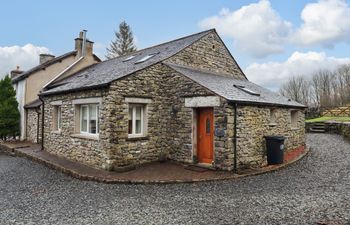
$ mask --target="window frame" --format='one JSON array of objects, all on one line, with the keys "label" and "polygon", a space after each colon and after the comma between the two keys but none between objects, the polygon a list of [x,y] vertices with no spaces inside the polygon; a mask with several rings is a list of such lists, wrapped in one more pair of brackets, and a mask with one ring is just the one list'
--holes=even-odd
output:
[{"label": "window frame", "polygon": [[277,124],[277,109],[275,108],[270,108],[269,111],[269,125],[272,126],[276,126]]},{"label": "window frame", "polygon": [[51,131],[55,133],[60,133],[62,129],[62,102],[60,101],[53,101],[52,103],[51,101],[52,108],[53,106],[51,129],[52,129]]},{"label": "window frame", "polygon": [[[79,120],[80,124],[79,125],[79,131],[81,134],[90,135],[99,135],[99,114],[100,108],[98,103],[90,103],[88,104],[83,104],[79,105],[79,112],[80,110]],[[96,133],[91,133],[90,120],[90,107],[91,105],[95,105],[96,107],[96,118],[95,116],[96,124]],[[87,122],[86,131],[84,131],[82,130],[83,118],[83,108],[86,108],[87,112]]]},{"label": "window frame", "polygon": [[56,117],[57,115],[56,121],[56,125],[57,131],[61,131],[62,127],[62,110],[61,105],[57,105],[56,108]]},{"label": "window frame", "polygon": [[[128,136],[129,138],[140,137],[144,137],[145,135],[145,129],[144,131],[145,125],[145,120],[144,115],[146,110],[146,106],[145,104],[141,104],[129,103],[128,106]],[[141,131],[140,133],[136,133],[136,108],[139,107],[141,108],[141,119],[140,117],[141,123]],[[129,133],[129,123],[130,107],[132,110],[132,118],[131,127],[132,125],[131,133]]]},{"label": "window frame", "polygon": [[299,111],[297,110],[291,110],[290,112],[291,128],[292,129],[298,129],[298,121]]}]

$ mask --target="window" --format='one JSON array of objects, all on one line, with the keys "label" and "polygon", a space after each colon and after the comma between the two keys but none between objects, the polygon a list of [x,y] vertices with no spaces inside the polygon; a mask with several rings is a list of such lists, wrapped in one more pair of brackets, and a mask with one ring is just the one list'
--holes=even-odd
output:
[{"label": "window", "polygon": [[81,133],[94,134],[98,134],[99,132],[99,117],[98,119],[99,112],[99,108],[98,104],[89,104],[87,105],[81,105],[80,108],[80,131]]},{"label": "window", "polygon": [[57,126],[58,130],[61,130],[61,106],[57,106]]},{"label": "window", "polygon": [[210,126],[211,128],[210,120],[208,117],[206,120],[206,133],[209,134],[210,134]]},{"label": "window", "polygon": [[232,85],[235,87],[249,94],[257,96],[260,96],[260,94],[244,86],[240,85]]},{"label": "window", "polygon": [[129,61],[135,57],[135,55],[132,55],[128,57],[123,60],[123,62],[125,62]]},{"label": "window", "polygon": [[293,128],[297,128],[298,126],[298,111],[296,110],[292,110],[291,113],[291,127]]},{"label": "window", "polygon": [[62,126],[61,124],[62,119],[61,112],[61,106],[59,105],[54,105],[53,120],[53,130],[56,131],[60,131]]},{"label": "window", "polygon": [[135,64],[144,62],[148,60],[158,54],[159,53],[152,53],[154,54],[150,54],[148,55],[143,57],[137,61],[136,60]]},{"label": "window", "polygon": [[140,104],[130,104],[129,107],[128,127],[128,131],[129,137],[134,137],[143,136],[144,134],[144,110],[145,106]]},{"label": "window", "polygon": [[276,125],[276,119],[277,109],[270,109],[270,119],[269,124],[272,125]]}]

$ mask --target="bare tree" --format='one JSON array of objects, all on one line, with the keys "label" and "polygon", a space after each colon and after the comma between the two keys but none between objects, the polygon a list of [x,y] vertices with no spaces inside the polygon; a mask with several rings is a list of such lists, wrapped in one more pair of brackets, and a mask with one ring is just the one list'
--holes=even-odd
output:
[{"label": "bare tree", "polygon": [[350,104],[350,64],[348,65],[343,65],[339,66],[337,70],[333,71],[327,70],[320,70],[316,72],[312,75],[310,79],[306,79],[305,76],[294,76],[289,79],[286,83],[281,86],[279,93],[294,100],[309,106],[318,108],[323,107],[331,107],[343,105]]},{"label": "bare tree", "polygon": [[337,92],[339,95],[339,104],[342,105],[349,104],[350,102],[350,65],[341,65],[336,72],[336,79],[338,84],[338,88]]},{"label": "bare tree", "polygon": [[285,96],[305,105],[309,105],[310,101],[310,91],[308,87],[309,87],[309,81],[304,78],[304,77],[300,75],[298,76],[294,76],[289,79],[280,89],[279,91],[281,95]]},{"label": "bare tree", "polygon": [[316,101],[316,104],[321,107],[326,107],[331,106],[334,96],[332,87],[332,83],[334,78],[334,74],[330,71],[326,70],[318,70],[312,77],[311,86],[313,90],[314,97]]}]

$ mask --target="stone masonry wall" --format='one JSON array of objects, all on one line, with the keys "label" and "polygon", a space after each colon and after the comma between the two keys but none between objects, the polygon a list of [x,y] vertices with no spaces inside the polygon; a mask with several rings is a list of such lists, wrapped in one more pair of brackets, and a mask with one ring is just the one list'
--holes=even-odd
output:
[{"label": "stone masonry wall", "polygon": [[[38,114],[35,109],[27,109],[26,111],[27,115],[26,128],[26,139],[34,143],[37,143],[38,139],[37,138],[37,129],[39,129],[39,142],[41,142],[41,113],[39,114],[39,118],[38,117]],[[38,126],[38,119],[39,119],[39,127]]]},{"label": "stone masonry wall", "polygon": [[[238,139],[237,142],[237,153],[238,167],[244,168],[245,167],[257,167],[266,164],[266,149],[264,136],[269,135],[281,135],[286,137],[285,144],[285,151],[291,150],[301,146],[305,145],[305,138],[304,111],[299,109],[297,126],[293,128],[291,124],[290,108],[277,108],[258,106],[242,106],[238,105],[237,130]],[[275,109],[275,123],[271,124],[270,121],[270,109]]]},{"label": "stone masonry wall", "polygon": [[[132,164],[139,164],[152,161],[157,161],[161,155],[165,155],[169,158],[177,161],[186,162],[193,162],[192,127],[192,120],[193,112],[192,108],[185,107],[185,97],[192,96],[203,96],[214,95],[211,92],[162,64],[158,64],[143,71],[116,81],[111,84],[109,92],[109,98],[105,103],[105,107],[109,113],[107,117],[109,126],[110,142],[108,147],[114,166],[124,166]],[[124,102],[126,97],[152,98],[152,103],[147,104],[148,132],[147,138],[128,138],[128,103]],[[223,168],[227,165],[231,164],[223,154],[232,150],[223,149],[227,144],[226,137],[215,137],[215,143],[218,147],[215,153],[216,159],[216,163]],[[226,130],[226,121],[223,119],[226,108],[219,107],[215,107],[214,112],[215,125]],[[223,106],[226,101],[222,101]]]},{"label": "stone masonry wall", "polygon": [[167,62],[185,66],[187,66],[202,70],[205,70],[234,77],[238,79],[246,79],[235,60],[232,57],[230,53],[226,48],[220,38],[216,33],[212,32],[202,38],[190,46],[181,51],[177,54],[165,61]]},{"label": "stone masonry wall", "polygon": [[[83,135],[79,136],[75,130],[75,108],[72,102],[74,99],[78,99],[96,97],[102,97],[102,103],[105,99],[105,90],[90,90],[92,91],[78,92],[67,94],[44,97],[45,104],[44,109],[45,113],[44,134],[44,150],[57,155],[89,165],[99,168],[104,168],[108,167],[108,160],[109,158],[104,147],[105,143],[109,141],[108,135],[106,134],[105,115],[104,107],[100,108],[99,118],[100,124],[100,129],[99,139],[93,139]],[[62,101],[61,110],[61,131],[53,130],[54,124],[53,114],[54,106],[50,104],[53,101],[58,101],[58,100]]]},{"label": "stone masonry wall", "polygon": [[[45,98],[45,150],[98,168],[109,169],[156,161],[163,155],[173,160],[192,163],[196,154],[196,146],[193,137],[193,114],[197,111],[185,106],[185,97],[202,96],[213,96],[214,94],[201,86],[163,64],[159,63],[146,69],[113,82],[108,89],[80,92],[64,95],[59,95]],[[275,124],[270,124],[270,107],[262,106],[245,106],[239,105],[237,123],[238,132],[237,149],[238,168],[260,166],[266,164],[265,135],[282,135],[287,137],[285,143],[287,151],[305,144],[304,129],[304,115],[302,111],[299,112],[298,127],[291,129],[290,108],[274,108],[276,116]],[[224,99],[220,97],[220,107],[214,107],[214,166],[226,170],[231,170],[233,166],[234,111],[232,106]],[[98,140],[81,137],[76,137],[74,129],[75,125],[74,118],[75,110],[72,100],[76,99],[102,96],[102,106],[100,110],[100,132]],[[128,138],[128,115],[129,103],[125,102],[125,97],[134,97],[152,99],[151,103],[147,104],[148,131],[146,137],[138,138]],[[53,107],[49,102],[62,99],[62,132],[53,131]]]}]

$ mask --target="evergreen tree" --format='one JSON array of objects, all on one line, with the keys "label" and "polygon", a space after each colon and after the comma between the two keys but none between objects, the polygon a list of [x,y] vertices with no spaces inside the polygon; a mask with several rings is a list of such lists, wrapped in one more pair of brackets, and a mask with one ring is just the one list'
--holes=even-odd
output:
[{"label": "evergreen tree", "polygon": [[110,47],[108,48],[107,49],[107,53],[106,58],[108,59],[115,58],[115,57],[123,55],[128,54],[137,50],[137,49],[134,43],[134,39],[132,31],[129,25],[124,21],[120,23],[119,28],[119,32],[115,32],[115,40],[110,43]]},{"label": "evergreen tree", "polygon": [[11,78],[7,75],[4,79],[0,80],[0,138],[5,139],[10,136],[15,137],[19,135],[20,131],[20,114],[18,108],[18,103],[16,99],[16,93],[12,85]]}]

